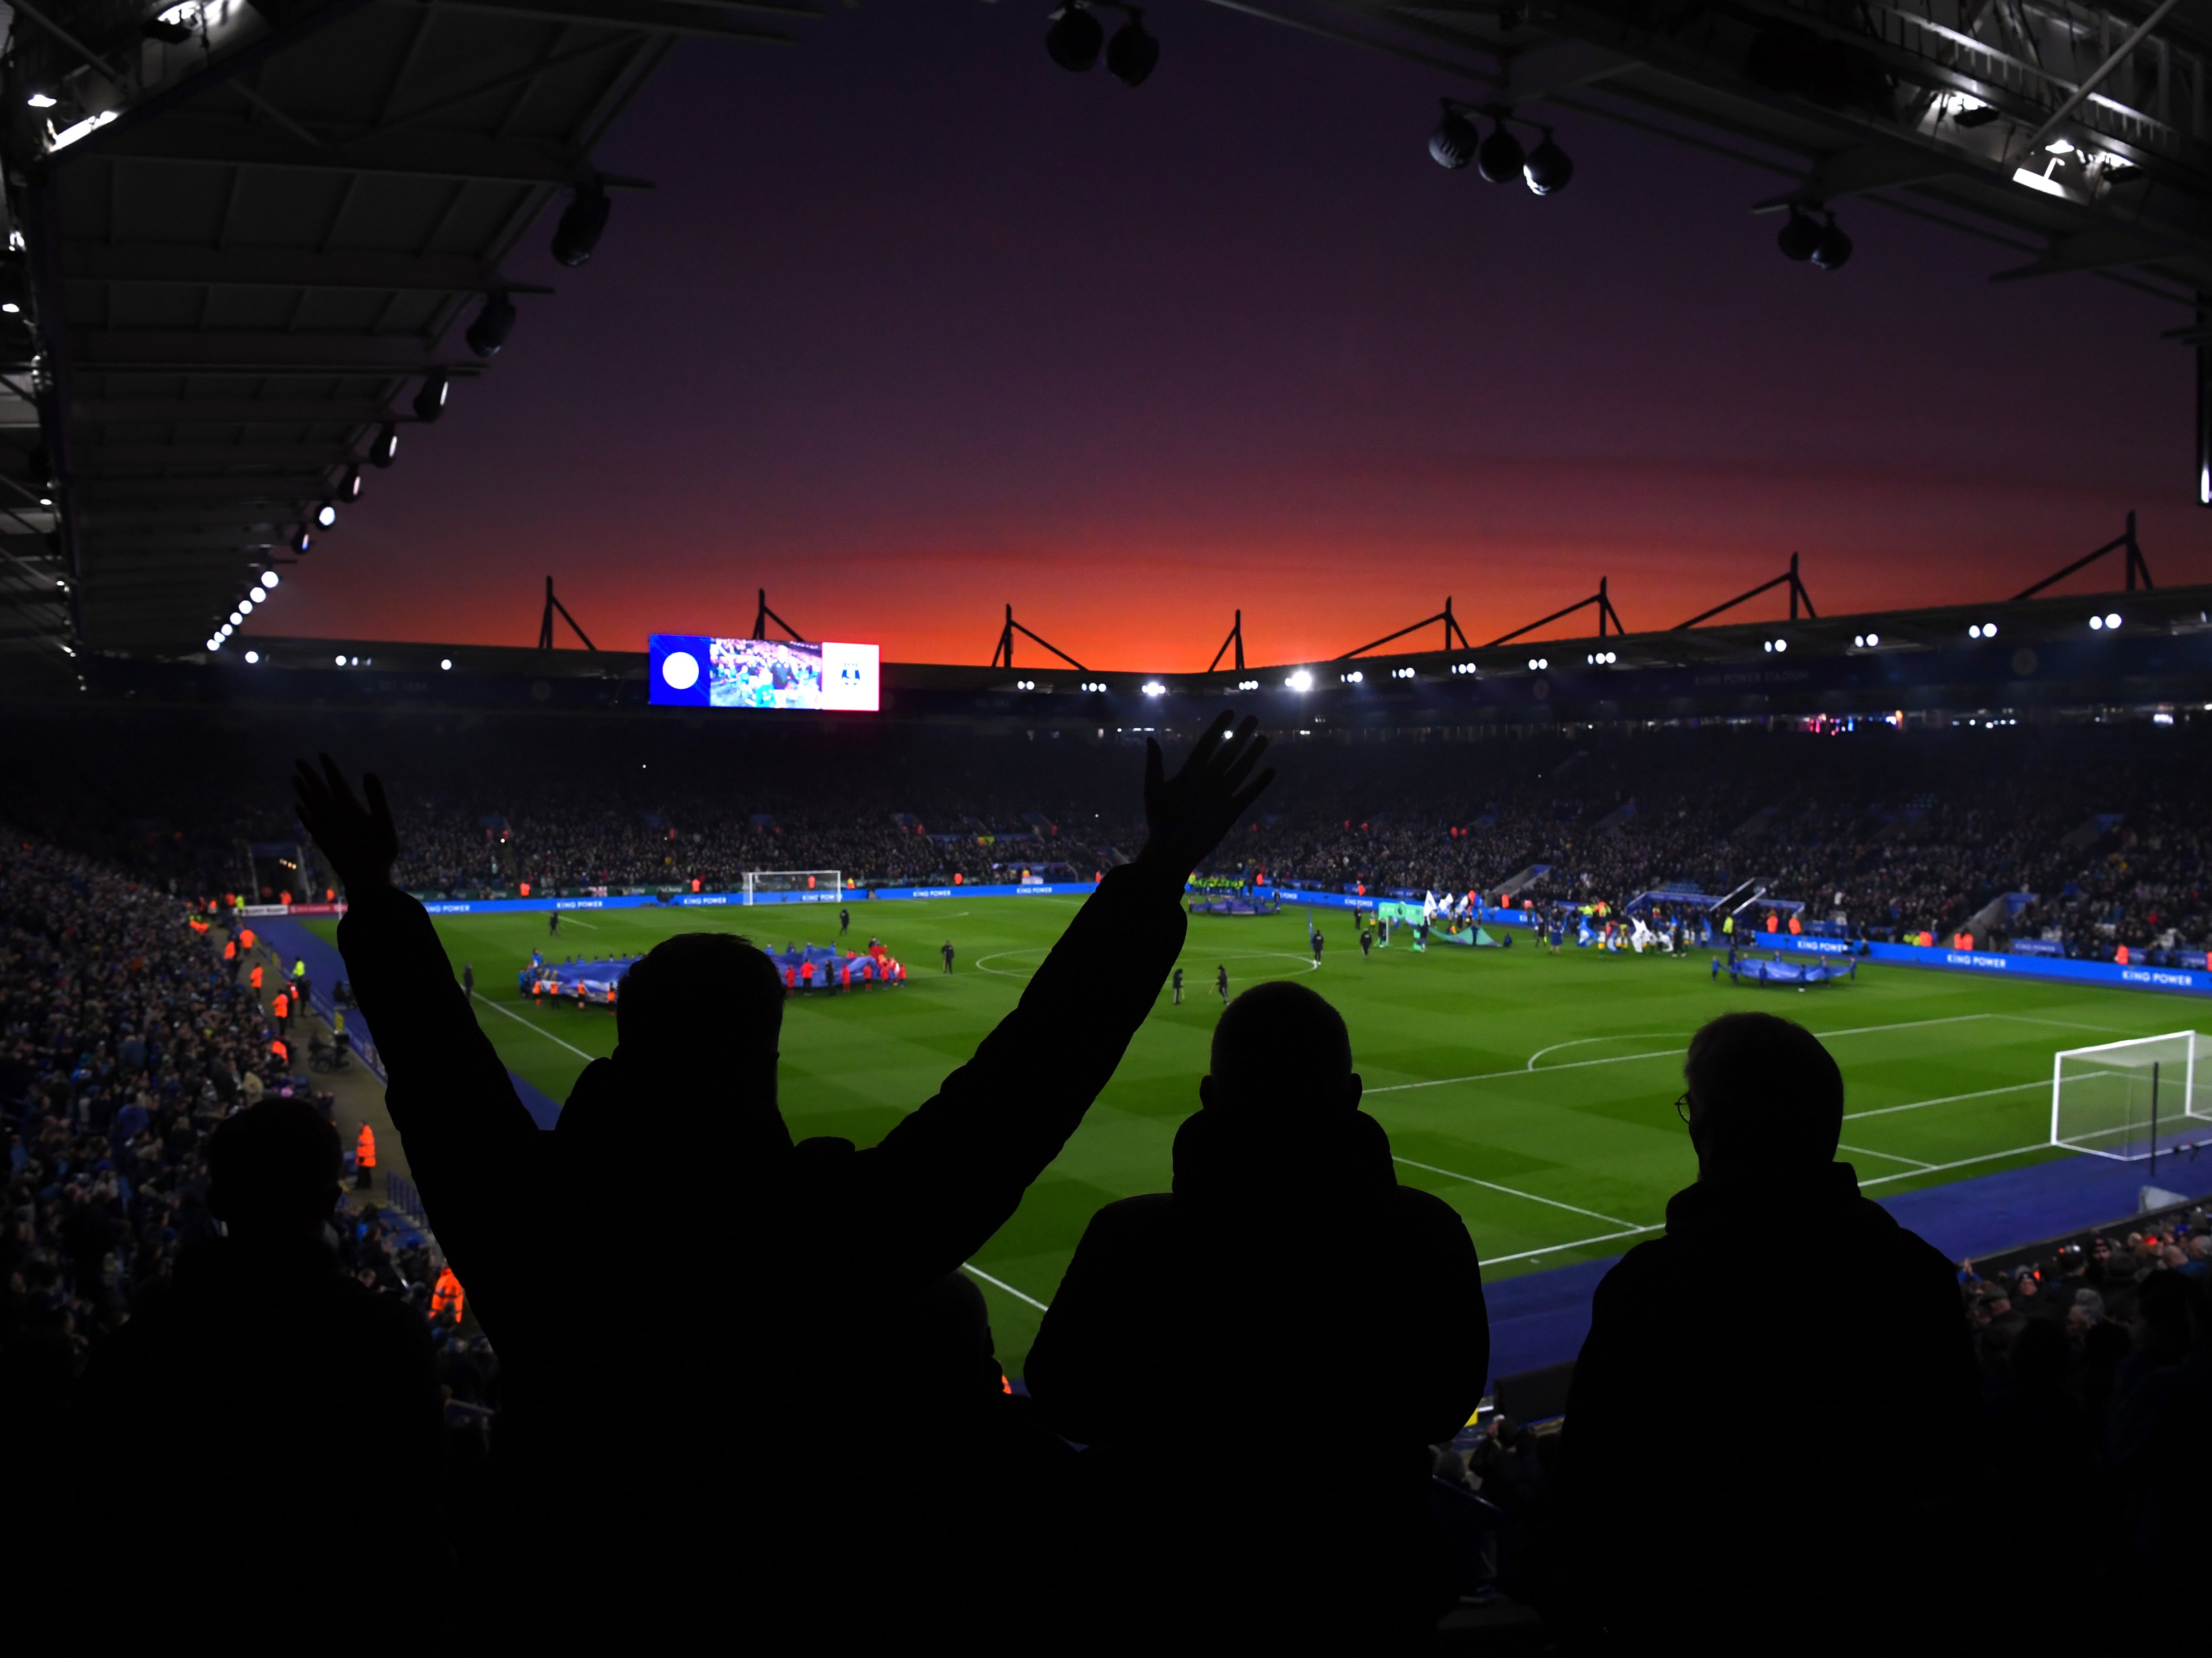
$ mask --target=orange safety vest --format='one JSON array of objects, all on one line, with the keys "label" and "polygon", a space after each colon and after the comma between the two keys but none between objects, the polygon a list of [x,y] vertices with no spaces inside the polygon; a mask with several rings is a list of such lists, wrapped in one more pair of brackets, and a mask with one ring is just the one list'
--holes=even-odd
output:
[{"label": "orange safety vest", "polygon": [[223,952],[223,959],[227,962],[235,961],[237,952],[235,940],[226,942]]},{"label": "orange safety vest", "polygon": [[1770,913],[1765,921],[1765,930],[1770,932],[1773,932],[1778,931],[1778,918],[1773,914]]},{"label": "orange safety vest", "polygon": [[431,1297],[430,1310],[434,1318],[450,1310],[457,1322],[461,1316],[465,1301],[463,1289],[449,1264],[442,1269],[434,1284]]},{"label": "orange safety vest", "polygon": [[262,987],[263,981],[263,968],[257,963],[251,970],[249,977],[251,987],[258,992]]},{"label": "orange safety vest", "polygon": [[362,1126],[357,1139],[357,1166],[362,1169],[373,1169],[376,1163],[376,1154],[374,1137],[370,1125],[365,1123]]},{"label": "orange safety vest", "polygon": [[243,949],[250,950],[253,948],[256,941],[256,936],[251,928],[243,928],[240,935],[240,944]]},{"label": "orange safety vest", "polygon": [[272,1015],[280,1022],[287,1019],[289,1015],[289,1002],[286,994],[281,990],[274,999],[272,1005]]}]

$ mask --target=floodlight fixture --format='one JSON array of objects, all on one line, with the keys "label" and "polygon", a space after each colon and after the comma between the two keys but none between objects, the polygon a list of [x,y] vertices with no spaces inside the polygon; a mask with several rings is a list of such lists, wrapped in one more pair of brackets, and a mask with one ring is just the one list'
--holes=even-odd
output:
[{"label": "floodlight fixture", "polygon": [[496,355],[509,337],[518,316],[512,296],[503,288],[485,293],[483,306],[465,333],[465,343],[477,356],[488,359]]},{"label": "floodlight fixture", "polygon": [[451,658],[441,659],[440,667],[441,671],[451,671],[453,665]]},{"label": "floodlight fixture", "polygon": [[250,597],[240,600],[237,608],[239,612],[242,615],[250,615],[254,606],[255,602]]},{"label": "floodlight fixture", "polygon": [[1839,269],[1849,260],[1853,251],[1852,240],[1836,222],[1832,213],[1829,213],[1810,255],[1810,261],[1816,268],[1831,271]]},{"label": "floodlight fixture", "polygon": [[362,480],[360,467],[356,465],[349,468],[336,498],[349,501],[359,499],[362,490]]},{"label": "floodlight fixture", "polygon": [[1793,204],[1788,216],[1777,238],[1777,246],[1786,258],[1802,263],[1810,259],[1820,245],[1823,227]]},{"label": "floodlight fixture", "polygon": [[1165,695],[1167,689],[1164,683],[1157,681],[1148,681],[1144,683],[1141,688],[1143,695],[1149,697],[1158,697]]},{"label": "floodlight fixture", "polygon": [[57,106],[58,100],[50,94],[43,91],[34,91],[28,95],[26,101],[30,107],[36,109],[46,109]]},{"label": "floodlight fixture", "polygon": [[337,510],[333,501],[326,500],[319,506],[313,515],[313,521],[317,527],[326,530],[333,527],[337,517]]},{"label": "floodlight fixture", "polygon": [[1449,98],[1443,100],[1443,114],[1429,141],[1429,152],[1437,164],[1449,170],[1462,170],[1473,161],[1480,143],[1480,129]]},{"label": "floodlight fixture", "polygon": [[219,650],[221,644],[220,636],[211,636],[205,643],[205,648],[211,652]]},{"label": "floodlight fixture", "polygon": [[346,658],[341,653],[334,659],[336,666],[342,668],[346,665]]},{"label": "floodlight fixture", "polygon": [[418,419],[426,423],[435,422],[442,415],[449,398],[451,383],[449,376],[441,371],[425,377],[411,405]]},{"label": "floodlight fixture", "polygon": [[311,551],[313,540],[311,533],[303,530],[297,533],[291,544],[292,550],[295,555],[304,556]]},{"label": "floodlight fixture", "polygon": [[280,578],[276,571],[271,570],[261,574],[260,585],[265,588],[274,590],[279,584]]},{"label": "floodlight fixture", "polygon": [[1155,70],[1160,55],[1159,44],[1144,27],[1142,8],[1126,6],[1127,20],[1105,47],[1105,63],[1110,74],[1133,89],[1142,84]]},{"label": "floodlight fixture", "polygon": [[1555,143],[1551,128],[1546,127],[1541,143],[1528,156],[1522,173],[1528,189],[1539,197],[1546,197],[1566,187],[1573,177],[1573,163],[1565,151]]},{"label": "floodlight fixture", "polygon": [[2122,625],[2122,617],[2118,612],[2106,613],[2102,619],[2105,629],[2108,630],[2116,630]]},{"label": "floodlight fixture", "polygon": [[1257,691],[1260,688],[1260,682],[1254,679],[1238,681],[1237,689],[1242,691]]},{"label": "floodlight fixture", "polygon": [[[368,457],[370,464],[380,469],[389,468],[395,461],[398,442],[398,436],[396,423],[387,422],[380,429],[372,443]],[[355,476],[357,488],[358,476],[357,471]]]},{"label": "floodlight fixture", "polygon": [[1364,683],[1364,674],[1358,671],[1352,671],[1340,676],[1343,683],[1358,684]]},{"label": "floodlight fixture", "polygon": [[580,183],[556,226],[550,250],[558,264],[571,268],[580,266],[589,259],[604,234],[611,213],[611,200],[603,185],[595,176]]},{"label": "floodlight fixture", "polygon": [[1048,55],[1062,68],[1072,72],[1085,72],[1095,66],[1105,42],[1103,27],[1081,0],[1072,0],[1053,16],[1046,41]]},{"label": "floodlight fixture", "polygon": [[250,665],[258,665],[260,660],[259,653],[256,651],[250,651],[245,653],[245,660]]},{"label": "floodlight fixture", "polygon": [[249,590],[248,599],[257,604],[266,602],[268,596],[266,590],[257,585]]},{"label": "floodlight fixture", "polygon": [[234,608],[228,618],[230,623],[234,625],[243,621],[243,614]]},{"label": "floodlight fixture", "polygon": [[1519,141],[1507,129],[1502,118],[1496,119],[1491,135],[1480,143],[1476,160],[1478,173],[1488,183],[1498,184],[1522,175],[1528,156]]},{"label": "floodlight fixture", "polygon": [[1303,693],[1310,689],[1313,683],[1313,677],[1309,671],[1299,669],[1291,673],[1285,680],[1285,687],[1296,692]]},{"label": "floodlight fixture", "polygon": [[1548,659],[1544,657],[1534,657],[1528,659],[1528,667],[1532,671],[1541,671],[1548,668]]},{"label": "floodlight fixture", "polygon": [[9,315],[17,315],[21,313],[21,306],[15,301],[0,302],[0,313]]}]

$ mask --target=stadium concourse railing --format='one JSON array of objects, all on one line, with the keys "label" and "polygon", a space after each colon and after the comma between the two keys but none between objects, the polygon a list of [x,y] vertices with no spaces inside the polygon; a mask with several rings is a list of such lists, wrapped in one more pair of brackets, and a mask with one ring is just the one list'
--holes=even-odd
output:
[{"label": "stadium concourse railing", "polygon": [[[1999,953],[1799,935],[1755,933],[1744,940],[1745,947],[1821,955],[1849,955],[1875,963],[2212,996],[2212,969],[2087,961],[2029,953]],[[744,895],[727,892],[592,897],[424,901],[434,915],[660,908],[744,907]],[[792,902],[821,904],[886,900],[1086,896],[1095,889],[1092,882],[849,889],[841,892],[755,894],[754,904]],[[1280,888],[1284,907],[1370,910],[1382,902],[1377,896]],[[1475,913],[1485,926],[1532,926],[1531,915],[1521,910],[1485,907]],[[343,906],[247,906],[245,914],[340,914]]]}]

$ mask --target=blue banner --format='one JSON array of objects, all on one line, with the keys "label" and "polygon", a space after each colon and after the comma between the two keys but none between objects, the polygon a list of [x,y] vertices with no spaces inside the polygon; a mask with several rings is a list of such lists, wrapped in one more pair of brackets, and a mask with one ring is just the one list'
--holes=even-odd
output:
[{"label": "blue banner", "polygon": [[1827,955],[1850,953],[1874,963],[2183,993],[2212,995],[2212,971],[2194,969],[2163,968],[2033,955],[2005,954],[1879,943],[1857,944],[1812,937],[1790,938],[1760,934],[1747,948],[1779,948],[1789,951]]}]

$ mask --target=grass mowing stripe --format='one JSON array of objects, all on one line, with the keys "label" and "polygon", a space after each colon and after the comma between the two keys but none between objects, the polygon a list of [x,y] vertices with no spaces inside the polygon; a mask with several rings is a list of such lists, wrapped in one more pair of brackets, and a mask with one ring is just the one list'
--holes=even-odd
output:
[{"label": "grass mowing stripe", "polygon": [[1048,1304],[968,1263],[963,1263],[963,1269],[981,1281],[1002,1291],[1042,1312],[1050,1310]]},{"label": "grass mowing stripe", "polygon": [[1617,1227],[1632,1227],[1633,1224],[1616,1218],[1516,1188],[1419,1162],[1394,1154],[1393,1161],[1408,1166],[1486,1188],[1591,1218]]},{"label": "grass mowing stripe", "polygon": [[532,1021],[479,993],[471,992],[472,998],[588,1061],[597,1057],[574,1046]]}]

